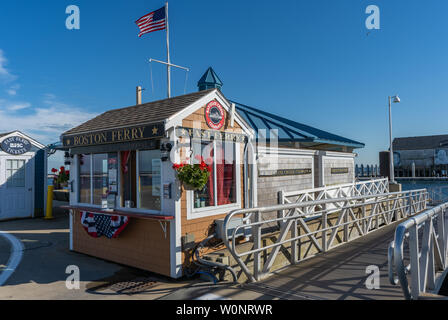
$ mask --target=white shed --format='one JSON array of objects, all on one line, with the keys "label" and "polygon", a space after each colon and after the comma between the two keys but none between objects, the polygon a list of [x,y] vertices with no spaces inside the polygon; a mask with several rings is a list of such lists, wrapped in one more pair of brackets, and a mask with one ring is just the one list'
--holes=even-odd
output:
[{"label": "white shed", "polygon": [[14,131],[7,133],[0,133],[0,220],[41,216],[44,214],[46,191],[47,154],[44,145],[19,131]]}]

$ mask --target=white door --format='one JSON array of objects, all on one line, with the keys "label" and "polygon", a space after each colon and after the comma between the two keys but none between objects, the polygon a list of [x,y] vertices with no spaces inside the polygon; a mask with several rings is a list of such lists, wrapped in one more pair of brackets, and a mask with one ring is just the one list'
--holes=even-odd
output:
[{"label": "white door", "polygon": [[33,217],[34,203],[34,192],[33,188],[34,184],[34,157],[22,155],[24,156],[0,156],[0,220],[12,218],[29,217]]}]

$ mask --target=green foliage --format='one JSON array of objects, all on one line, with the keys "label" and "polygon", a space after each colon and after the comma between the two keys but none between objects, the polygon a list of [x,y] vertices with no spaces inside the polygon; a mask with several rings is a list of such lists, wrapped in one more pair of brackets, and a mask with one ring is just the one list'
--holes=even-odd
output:
[{"label": "green foliage", "polygon": [[186,184],[197,190],[202,190],[207,183],[210,176],[210,171],[209,167],[203,164],[195,164],[193,165],[186,164],[182,165],[174,165],[173,168],[177,171],[178,179],[185,184]]}]

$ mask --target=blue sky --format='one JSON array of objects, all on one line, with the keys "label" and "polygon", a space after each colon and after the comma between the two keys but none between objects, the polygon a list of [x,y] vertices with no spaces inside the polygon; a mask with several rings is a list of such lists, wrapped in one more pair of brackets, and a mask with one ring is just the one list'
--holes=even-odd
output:
[{"label": "blue sky", "polygon": [[[393,106],[393,133],[395,137],[440,134],[447,134],[446,121],[448,114],[447,102],[448,50],[446,16],[448,2],[441,0],[422,1],[388,0],[323,0],[241,1],[171,0],[170,4],[171,62],[191,68],[185,92],[195,91],[197,81],[209,66],[213,67],[224,83],[223,92],[228,98],[269,111],[365,143],[367,148],[359,151],[358,163],[378,163],[378,152],[388,148],[387,96],[399,93],[402,103]],[[161,65],[153,65],[154,93],[150,79],[149,58],[166,59],[165,33],[160,31],[138,38],[138,30],[134,22],[141,16],[164,5],[164,1],[133,0],[30,1],[2,1],[0,5],[0,132],[16,129],[24,131],[43,143],[55,142],[63,131],[109,109],[135,104],[135,86],[143,85],[143,102],[164,98],[166,94],[166,71]],[[70,5],[79,5],[81,16],[81,30],[67,30],[65,8]],[[381,10],[380,30],[366,30],[366,6],[376,4]],[[176,69],[173,73],[173,91],[176,96],[184,93],[185,73]]]}]

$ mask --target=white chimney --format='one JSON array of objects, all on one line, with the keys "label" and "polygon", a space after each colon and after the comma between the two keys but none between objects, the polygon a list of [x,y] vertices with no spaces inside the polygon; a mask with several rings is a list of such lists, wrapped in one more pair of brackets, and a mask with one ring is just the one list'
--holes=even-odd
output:
[{"label": "white chimney", "polygon": [[137,86],[136,89],[136,104],[138,105],[142,104],[142,88],[141,86]]}]

